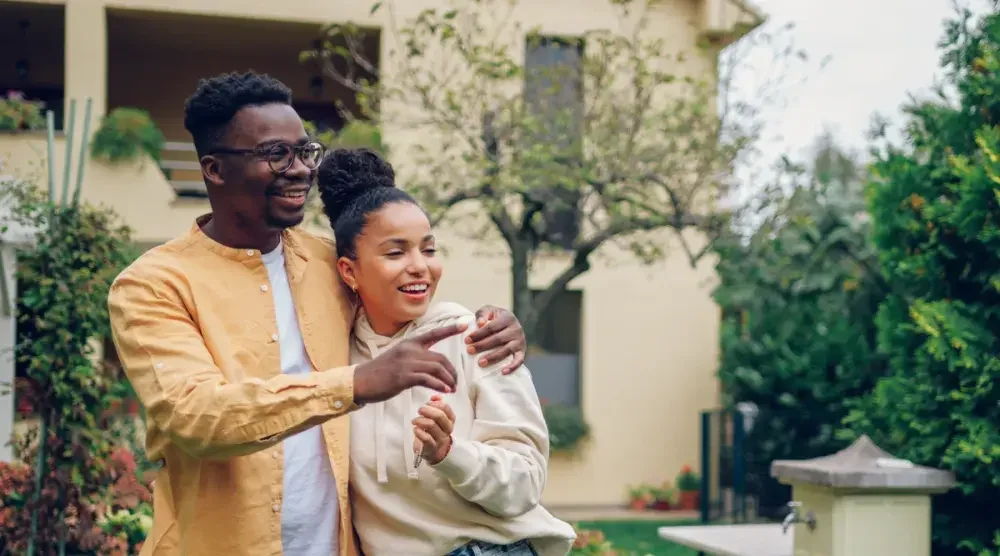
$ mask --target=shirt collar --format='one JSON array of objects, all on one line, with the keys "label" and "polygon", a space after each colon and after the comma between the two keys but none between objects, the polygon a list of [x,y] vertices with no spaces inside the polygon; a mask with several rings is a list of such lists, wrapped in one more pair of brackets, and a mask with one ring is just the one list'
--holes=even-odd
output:
[{"label": "shirt collar", "polygon": [[[261,251],[256,249],[237,248],[226,246],[212,239],[202,231],[202,227],[211,220],[211,213],[207,213],[196,218],[189,232],[193,244],[213,252],[225,258],[250,265],[261,264]],[[299,239],[300,232],[296,226],[282,231],[281,236],[281,243],[284,247],[285,261],[294,260],[293,266],[300,267],[309,260],[309,255]]]}]

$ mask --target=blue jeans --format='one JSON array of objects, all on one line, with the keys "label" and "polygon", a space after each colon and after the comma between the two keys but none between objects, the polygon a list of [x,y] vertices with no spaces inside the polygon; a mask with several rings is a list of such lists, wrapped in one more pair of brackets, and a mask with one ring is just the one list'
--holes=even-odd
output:
[{"label": "blue jeans", "polygon": [[506,545],[499,545],[478,541],[473,541],[450,552],[447,556],[538,556],[536,552],[527,540],[522,540]]}]

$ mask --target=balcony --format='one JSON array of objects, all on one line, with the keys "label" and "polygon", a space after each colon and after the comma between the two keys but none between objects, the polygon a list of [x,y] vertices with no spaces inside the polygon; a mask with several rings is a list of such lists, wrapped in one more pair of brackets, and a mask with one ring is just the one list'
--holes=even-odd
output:
[{"label": "balcony", "polygon": [[[116,167],[90,162],[82,192],[86,200],[112,205],[133,229],[139,242],[158,243],[186,230],[196,215],[210,211],[194,146],[183,125],[184,102],[202,78],[225,72],[253,70],[270,74],[293,88],[294,106],[303,117],[323,129],[339,129],[345,120],[341,110],[355,111],[353,93],[322,75],[318,66],[300,63],[299,53],[313,47],[330,6],[307,14],[313,21],[295,21],[170,11],[166,6],[151,10],[143,2],[124,2],[128,7],[108,7],[102,2],[71,2],[64,5],[0,1],[0,94],[10,90],[23,91],[30,100],[42,100],[55,113],[57,131],[63,128],[65,98],[77,99],[77,142],[82,124],[82,104],[89,96],[94,102],[91,131],[97,128],[104,113],[119,107],[139,108],[148,112],[167,140],[158,168],[150,159]],[[0,134],[0,159],[32,182],[44,177],[45,134]],[[366,48],[378,59],[379,34],[372,31]]]},{"label": "balcony", "polygon": [[763,23],[765,19],[765,14],[748,0],[701,0],[701,36],[717,47],[721,48],[732,44]]},{"label": "balcony", "polygon": [[[339,129],[345,120],[337,105],[353,108],[354,100],[351,92],[324,77],[318,66],[299,63],[299,53],[310,48],[319,37],[320,25],[313,23],[250,19],[109,8],[107,12],[108,40],[108,108],[128,106],[146,109],[168,139],[160,164],[179,200],[187,202],[206,198],[198,161],[190,137],[183,126],[183,102],[194,91],[199,79],[225,72],[252,69],[275,76],[294,90],[294,106],[303,117],[316,123],[321,128]],[[371,46],[377,53],[378,37],[374,34]]]},{"label": "balcony", "polygon": [[57,130],[62,128],[65,73],[65,7],[57,4],[37,4],[17,2],[0,2],[0,96],[11,90],[22,91],[29,100],[42,101],[55,112]]}]

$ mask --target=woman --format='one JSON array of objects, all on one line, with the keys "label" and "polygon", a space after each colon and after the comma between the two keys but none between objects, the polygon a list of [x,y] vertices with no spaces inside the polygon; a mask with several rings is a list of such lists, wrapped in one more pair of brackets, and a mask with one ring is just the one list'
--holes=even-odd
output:
[{"label": "woman", "polygon": [[[355,525],[365,556],[422,556],[567,555],[575,537],[572,527],[549,514],[538,504],[546,480],[549,439],[538,398],[528,370],[522,367],[506,377],[500,373],[503,363],[481,368],[468,352],[461,334],[438,343],[431,348],[449,360],[458,373],[456,391],[445,396],[418,386],[384,402],[369,405],[351,414],[351,486]],[[395,186],[393,168],[373,152],[364,149],[331,151],[318,170],[319,191],[335,236],[340,277],[355,294],[361,307],[353,331],[351,363],[367,361],[400,340],[455,322],[473,322],[473,313],[454,303],[431,303],[443,271],[428,217],[411,196]]]}]

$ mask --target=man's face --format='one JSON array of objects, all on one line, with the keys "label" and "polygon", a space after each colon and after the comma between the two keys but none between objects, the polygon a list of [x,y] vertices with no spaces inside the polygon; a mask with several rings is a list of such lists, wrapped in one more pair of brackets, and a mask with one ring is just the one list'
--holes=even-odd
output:
[{"label": "man's face", "polygon": [[[295,147],[308,143],[309,139],[299,116],[290,105],[276,103],[260,106],[248,106],[241,109],[232,120],[219,154],[212,155],[214,171],[213,213],[225,212],[249,228],[279,230],[298,225],[304,220],[307,195],[312,185],[315,169],[308,166],[293,152],[284,151],[292,160],[286,171],[276,172],[286,165],[289,158],[264,154],[277,144]],[[225,150],[246,150],[257,149],[257,153],[226,153]]]}]

